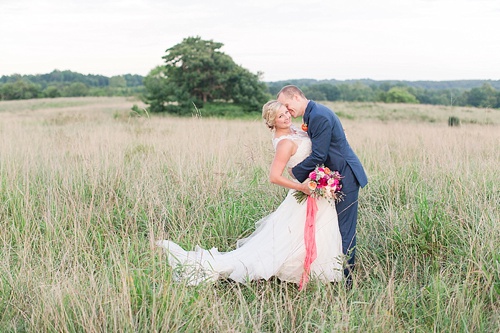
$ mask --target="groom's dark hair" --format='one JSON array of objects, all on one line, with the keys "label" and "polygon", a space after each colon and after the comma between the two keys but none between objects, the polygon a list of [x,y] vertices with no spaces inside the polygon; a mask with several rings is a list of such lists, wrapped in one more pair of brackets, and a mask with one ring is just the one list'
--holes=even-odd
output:
[{"label": "groom's dark hair", "polygon": [[294,85],[289,85],[285,86],[278,92],[277,97],[278,99],[281,93],[282,94],[286,96],[291,98],[292,96],[296,94],[302,97],[302,98],[306,98],[304,93],[298,87]]}]

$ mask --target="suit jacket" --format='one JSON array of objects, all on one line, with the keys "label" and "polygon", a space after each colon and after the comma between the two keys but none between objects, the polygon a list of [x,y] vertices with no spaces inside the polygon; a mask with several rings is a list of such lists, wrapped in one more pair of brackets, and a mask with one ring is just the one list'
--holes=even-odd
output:
[{"label": "suit jacket", "polygon": [[348,143],[341,122],[334,112],[325,106],[317,103],[313,101],[309,101],[303,117],[304,122],[308,125],[307,132],[312,141],[312,154],[292,169],[294,176],[301,182],[308,178],[309,173],[318,165],[323,164],[328,167],[333,171],[338,170],[343,177],[342,182],[343,191],[346,193],[356,190],[359,186],[364,187],[368,182],[366,174],[360,161]]}]

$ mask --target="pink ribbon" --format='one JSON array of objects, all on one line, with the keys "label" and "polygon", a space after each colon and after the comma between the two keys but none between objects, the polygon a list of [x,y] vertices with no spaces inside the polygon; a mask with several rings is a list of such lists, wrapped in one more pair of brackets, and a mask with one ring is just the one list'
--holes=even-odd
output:
[{"label": "pink ribbon", "polygon": [[301,280],[299,284],[299,290],[302,290],[308,282],[311,263],[316,259],[317,255],[316,243],[315,238],[315,219],[317,210],[318,210],[315,198],[308,196],[307,202],[307,206],[306,221],[304,231],[304,239],[305,243],[306,255],[304,263],[304,269]]}]

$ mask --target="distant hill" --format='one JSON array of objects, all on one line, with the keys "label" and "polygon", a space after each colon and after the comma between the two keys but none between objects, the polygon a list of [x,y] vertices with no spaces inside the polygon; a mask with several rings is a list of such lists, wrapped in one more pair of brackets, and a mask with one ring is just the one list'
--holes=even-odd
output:
[{"label": "distant hill", "polygon": [[17,74],[0,77],[0,100],[11,100],[41,98],[71,97],[92,96],[130,96],[140,94],[144,89],[143,76],[128,74],[110,77],[90,74],[86,75],[66,70],[63,71],[55,70],[50,73],[33,75],[23,75]]},{"label": "distant hill", "polygon": [[500,80],[464,80],[442,81],[416,81],[394,80],[381,80],[363,79],[341,80],[332,79],[328,80],[304,79],[289,79],[291,80],[273,81],[265,82],[270,86],[283,86],[289,84],[306,87],[315,84],[325,83],[334,85],[347,84],[353,84],[360,83],[369,86],[373,85],[378,86],[386,84],[393,86],[396,85],[400,85],[423,89],[434,90],[454,89],[463,90],[469,90],[473,88],[481,87],[484,83],[488,83],[497,90],[500,90]]},{"label": "distant hill", "polygon": [[[448,89],[469,90],[473,88],[481,87],[484,83],[488,83],[497,90],[500,90],[500,80],[465,80],[443,81],[417,81],[395,80],[384,80],[362,79],[341,80],[331,79],[327,80],[305,79],[289,79],[278,81],[270,81],[264,82],[269,86],[283,86],[289,84],[305,87],[316,84],[323,83],[336,85],[345,84],[353,84],[360,83],[368,86],[395,85],[400,85],[431,90],[441,90]],[[65,83],[80,82],[92,87],[101,87],[108,86],[110,82],[110,78],[103,75],[96,75],[90,74],[86,75],[68,70],[55,70],[48,74],[25,75],[16,74],[9,76],[0,76],[0,83],[12,82],[19,79],[23,79],[45,86],[52,83]],[[125,79],[126,87],[137,87],[142,85],[144,77],[136,74],[122,74],[114,77],[121,77]]]},{"label": "distant hill", "polygon": [[63,84],[77,83],[75,82],[83,83],[90,87],[104,87],[109,86],[112,78],[122,78],[125,87],[137,87],[143,85],[143,77],[139,75],[127,74],[112,77],[108,77],[101,75],[86,74],[86,75],[68,70],[61,71],[59,70],[55,70],[50,73],[33,75],[22,75],[16,74],[9,76],[0,76],[0,83],[4,83],[15,82],[19,80],[26,80],[35,84],[40,84],[42,88],[52,84],[60,85]]},{"label": "distant hill", "polygon": [[298,86],[309,99],[321,101],[354,101],[396,103],[414,103],[442,105],[468,106],[494,108],[500,108],[500,80],[467,80],[445,81],[406,81],[390,80],[380,81],[369,79],[347,80],[290,79],[281,81],[267,82],[268,90],[271,95],[275,96],[283,86],[290,84]]},{"label": "distant hill", "polygon": [[[466,90],[474,88],[481,87],[484,83],[488,83],[497,90],[500,90],[500,80],[463,80],[441,81],[417,81],[395,80],[384,80],[362,79],[339,80],[333,79],[324,80],[310,79],[292,79],[277,81],[266,81],[265,83],[270,86],[281,86],[291,84],[303,87],[321,83],[337,85],[344,84],[353,84],[360,83],[369,86],[374,85],[378,86],[386,84],[393,86],[396,85],[401,85],[418,88],[433,90],[453,89]],[[91,86],[98,86],[96,87],[108,86],[110,77],[102,75],[96,75],[90,74],[86,75],[68,70],[61,71],[55,69],[53,72],[45,74],[27,75],[22,75],[16,74],[9,76],[0,76],[0,83],[5,83],[14,81],[20,79],[26,79],[34,83],[45,85],[52,83],[62,83],[81,82]],[[144,77],[136,74],[124,74],[119,76],[124,78],[128,87],[134,87],[141,86]]]}]

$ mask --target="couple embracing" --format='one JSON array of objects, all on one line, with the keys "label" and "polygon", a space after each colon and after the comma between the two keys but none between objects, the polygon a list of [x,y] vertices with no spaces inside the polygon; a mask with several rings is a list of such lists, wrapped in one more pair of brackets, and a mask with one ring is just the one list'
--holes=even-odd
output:
[{"label": "couple embracing", "polygon": [[[308,99],[298,87],[289,85],[282,88],[276,99],[263,105],[262,115],[268,127],[274,132],[273,143],[275,154],[270,171],[270,182],[290,189],[287,196],[276,210],[256,223],[256,229],[249,237],[239,240],[235,251],[221,252],[214,248],[207,250],[198,247],[193,251],[187,251],[171,240],[158,241],[157,245],[163,248],[176,280],[182,280],[192,285],[219,279],[229,279],[242,283],[274,276],[283,281],[298,283],[300,287],[310,278],[325,282],[345,280],[347,287],[351,285],[355,259],[356,231],[359,188],[367,185],[367,177],[360,161],[349,145],[338,117],[327,107]],[[311,171],[321,165],[338,172],[342,177],[343,200],[333,203],[323,198],[316,199],[313,232],[314,254],[312,262],[308,258],[312,250],[308,247],[306,222],[309,202],[299,202],[293,194],[297,191],[312,194],[306,181]],[[303,123],[302,129],[295,128],[291,122],[291,117],[302,117]],[[282,175],[288,171],[292,179]]]}]

